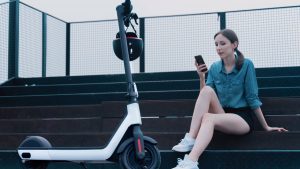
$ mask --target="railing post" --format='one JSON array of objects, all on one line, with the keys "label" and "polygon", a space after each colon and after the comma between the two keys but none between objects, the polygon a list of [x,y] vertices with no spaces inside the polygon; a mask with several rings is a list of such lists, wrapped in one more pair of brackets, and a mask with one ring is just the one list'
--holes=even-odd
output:
[{"label": "railing post", "polygon": [[8,79],[16,77],[20,76],[19,75],[18,61],[19,57],[19,0],[9,0],[11,1],[9,4],[9,30],[8,49]]},{"label": "railing post", "polygon": [[66,23],[66,76],[70,76],[70,23]]},{"label": "railing post", "polygon": [[140,38],[143,39],[143,49],[142,53],[140,57],[140,72],[145,72],[145,18],[140,18],[139,22],[140,20],[139,26],[140,24]]},{"label": "railing post", "polygon": [[221,29],[226,29],[226,13],[224,12],[220,12],[222,13],[218,13],[218,16],[220,20],[220,29],[223,30]]},{"label": "railing post", "polygon": [[46,77],[47,55],[47,14],[43,13],[42,22],[42,77]]}]

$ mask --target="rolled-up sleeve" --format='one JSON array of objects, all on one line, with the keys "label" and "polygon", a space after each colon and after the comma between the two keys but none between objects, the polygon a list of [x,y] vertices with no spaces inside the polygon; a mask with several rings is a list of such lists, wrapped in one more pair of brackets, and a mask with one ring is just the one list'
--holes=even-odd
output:
[{"label": "rolled-up sleeve", "polygon": [[258,92],[258,88],[256,76],[255,69],[253,64],[249,59],[249,64],[247,64],[247,71],[245,79],[245,96],[248,104],[253,110],[261,106],[262,104],[260,100],[259,101]]}]

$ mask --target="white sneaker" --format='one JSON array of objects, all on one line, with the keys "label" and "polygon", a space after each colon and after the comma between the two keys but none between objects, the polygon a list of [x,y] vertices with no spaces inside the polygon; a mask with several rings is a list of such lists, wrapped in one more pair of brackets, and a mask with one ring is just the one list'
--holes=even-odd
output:
[{"label": "white sneaker", "polygon": [[189,159],[188,155],[185,155],[184,159],[183,160],[179,158],[178,161],[178,165],[174,168],[172,169],[199,169],[198,166],[198,162],[195,162]]},{"label": "white sneaker", "polygon": [[187,152],[191,151],[194,145],[195,141],[195,139],[190,136],[189,133],[186,133],[184,138],[179,142],[181,143],[179,143],[172,148],[173,151],[180,152]]}]

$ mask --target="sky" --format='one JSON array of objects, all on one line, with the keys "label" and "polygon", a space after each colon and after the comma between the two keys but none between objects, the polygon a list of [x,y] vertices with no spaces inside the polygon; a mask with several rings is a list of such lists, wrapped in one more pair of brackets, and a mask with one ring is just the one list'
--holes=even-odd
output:
[{"label": "sky", "polygon": [[[174,15],[190,14],[203,13],[227,11],[232,11],[248,9],[254,9],[278,7],[289,6],[300,6],[300,0],[208,0],[139,0],[131,0],[134,8],[133,12],[137,13],[141,17],[163,16]],[[109,20],[117,18],[115,9],[117,5],[121,4],[124,0],[54,0],[21,0],[21,2],[25,3],[51,15],[68,22],[92,21],[95,20]],[[6,0],[0,0],[0,3],[8,1]]]}]

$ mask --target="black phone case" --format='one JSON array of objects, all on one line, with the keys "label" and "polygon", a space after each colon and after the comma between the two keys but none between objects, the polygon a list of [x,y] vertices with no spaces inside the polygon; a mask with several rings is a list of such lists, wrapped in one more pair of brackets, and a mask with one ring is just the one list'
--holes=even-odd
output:
[{"label": "black phone case", "polygon": [[205,64],[205,63],[202,56],[200,55],[196,55],[198,56],[195,56],[196,61],[199,65],[204,64]]},{"label": "black phone case", "polygon": [[[196,55],[198,56],[195,56],[196,61],[198,65],[205,64],[205,63],[202,56],[200,55]],[[207,69],[205,69],[201,72],[203,72],[207,71]]]}]

